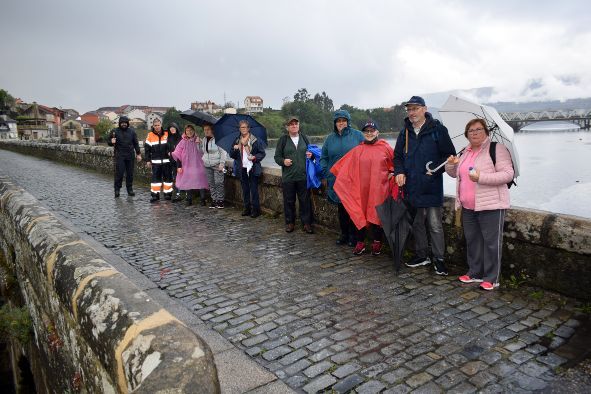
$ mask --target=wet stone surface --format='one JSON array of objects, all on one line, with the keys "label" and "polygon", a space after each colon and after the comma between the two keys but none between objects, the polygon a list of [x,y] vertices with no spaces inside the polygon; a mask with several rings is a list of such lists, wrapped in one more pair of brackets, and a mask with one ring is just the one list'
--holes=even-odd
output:
[{"label": "wet stone surface", "polygon": [[147,185],[136,185],[136,197],[113,198],[112,178],[77,168],[0,150],[0,176],[8,176],[47,206],[67,218],[81,230],[111,249],[173,297],[178,299],[211,327],[299,392],[331,391],[340,392],[431,392],[435,391],[466,392],[486,391],[524,392],[548,388],[557,377],[556,370],[568,360],[556,354],[549,345],[555,337],[565,341],[575,333],[580,325],[573,300],[562,298],[535,299],[518,290],[480,291],[473,285],[462,285],[455,278],[465,272],[454,272],[448,277],[437,277],[429,266],[393,274],[388,256],[354,256],[349,248],[336,246],[331,234],[285,233],[282,219],[241,217],[239,209],[214,210],[196,205],[190,207],[165,201],[150,205]]}]

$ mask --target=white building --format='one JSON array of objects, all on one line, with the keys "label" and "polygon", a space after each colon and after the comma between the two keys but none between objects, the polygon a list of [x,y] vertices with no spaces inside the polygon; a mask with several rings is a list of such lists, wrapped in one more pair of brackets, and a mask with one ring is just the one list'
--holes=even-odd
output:
[{"label": "white building", "polygon": [[145,123],[146,119],[146,114],[143,110],[139,109],[134,109],[124,114],[130,119],[140,119],[144,121]]},{"label": "white building", "polygon": [[9,118],[5,115],[0,115],[0,139],[17,139],[18,137],[17,124],[15,120]]},{"label": "white building", "polygon": [[244,101],[245,109],[247,113],[262,113],[263,111],[263,100],[261,97],[257,96],[247,96]]},{"label": "white building", "polygon": [[[156,112],[149,112],[146,117],[147,129],[150,130],[155,120],[159,120],[162,124],[163,115],[162,113]],[[168,125],[163,125],[164,128]]]}]

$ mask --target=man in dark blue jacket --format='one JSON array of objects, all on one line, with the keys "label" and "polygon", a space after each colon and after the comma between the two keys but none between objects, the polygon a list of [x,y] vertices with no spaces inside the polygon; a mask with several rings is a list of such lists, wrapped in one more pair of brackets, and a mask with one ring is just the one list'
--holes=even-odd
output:
[{"label": "man in dark blue jacket", "polygon": [[134,161],[134,153],[137,161],[141,161],[140,149],[135,130],[129,126],[129,119],[125,116],[121,116],[118,123],[119,127],[112,130],[107,141],[109,146],[114,146],[115,173],[114,188],[115,197],[119,197],[124,174],[126,175],[126,188],[129,196],[134,196],[133,185]]},{"label": "man in dark blue jacket", "polygon": [[443,190],[443,168],[431,174],[427,173],[426,164],[431,161],[431,169],[446,161],[450,155],[455,155],[456,151],[446,128],[428,112],[424,99],[418,96],[413,96],[405,105],[408,116],[405,120],[405,127],[400,133],[396,142],[394,160],[394,170],[397,184],[401,186],[405,185],[406,194],[412,207],[416,209],[416,214],[413,224],[413,231],[416,247],[416,256],[406,264],[409,268],[431,264],[428,252],[429,243],[426,224],[429,230],[435,272],[440,275],[448,275],[444,262],[444,253],[445,249],[442,222]]}]

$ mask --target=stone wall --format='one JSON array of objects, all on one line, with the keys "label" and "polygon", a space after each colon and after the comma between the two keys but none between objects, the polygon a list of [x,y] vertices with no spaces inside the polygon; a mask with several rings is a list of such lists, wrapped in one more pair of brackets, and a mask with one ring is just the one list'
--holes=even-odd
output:
[{"label": "stone wall", "polygon": [[[588,285],[591,281],[591,220],[572,216],[515,207],[509,210],[506,218],[502,273],[506,281],[513,276],[512,281],[516,283],[529,283],[565,294],[585,299],[591,299],[591,289]],[[110,174],[113,170],[113,148],[98,146],[43,144],[24,141],[0,142],[0,148],[7,149],[89,168]],[[448,264],[462,271],[465,266],[465,249],[462,228],[458,226],[452,198],[446,198],[444,206],[444,216]],[[283,210],[282,202],[280,170],[276,168],[264,168],[260,193],[263,210],[267,213],[275,216],[280,215]],[[313,202],[315,219],[318,225],[335,232],[338,228],[336,208],[332,204],[328,204],[323,195],[313,194]],[[237,204],[241,203],[241,192],[239,180],[228,175],[226,181],[226,199]],[[149,178],[149,170],[141,163],[136,168],[138,177],[143,177],[146,182]]]},{"label": "stone wall", "polygon": [[[193,392],[218,393],[219,387],[216,369],[210,349],[201,339],[115,269],[77,235],[69,230],[29,194],[4,178],[0,178],[0,245],[3,276],[12,278],[9,282],[15,284],[8,292],[3,288],[4,298],[21,300],[27,306],[32,319],[32,339],[25,345],[12,341],[13,353],[21,353],[29,360],[38,392],[88,392],[92,393],[161,392]],[[95,160],[92,154],[86,154],[87,160]]]}]

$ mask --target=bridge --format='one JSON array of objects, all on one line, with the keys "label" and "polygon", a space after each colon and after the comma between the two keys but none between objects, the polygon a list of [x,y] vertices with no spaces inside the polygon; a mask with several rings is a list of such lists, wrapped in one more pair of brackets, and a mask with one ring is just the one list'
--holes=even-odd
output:
[{"label": "bridge", "polygon": [[[240,216],[240,187],[236,178],[226,177],[227,210],[216,210],[167,202],[149,204],[148,169],[139,164],[135,197],[112,198],[112,148],[35,143],[30,141],[0,142],[0,256],[6,256],[0,267],[13,276],[11,297],[20,294],[23,303],[39,313],[33,313],[34,338],[25,350],[15,344],[16,354],[30,358],[34,377],[55,364],[52,384],[55,392],[204,392],[196,366],[215,363],[221,393],[412,392],[528,392],[539,390],[570,392],[591,392],[591,387],[560,373],[589,348],[589,325],[583,312],[591,298],[591,220],[515,208],[507,213],[502,289],[486,293],[456,280],[466,269],[461,230],[453,226],[453,200],[445,200],[446,245],[451,276],[437,277],[430,266],[394,274],[388,254],[354,256],[350,249],[335,245],[331,228],[337,228],[335,207],[315,195],[314,210],[317,223],[325,228],[312,235],[299,231],[287,234],[283,226],[280,170],[265,167],[261,187],[261,201],[267,214],[255,219]],[[217,392],[215,373],[211,373],[211,392]],[[157,325],[151,316],[168,317]],[[50,257],[29,262],[36,254]],[[539,290],[525,286],[527,280]]]},{"label": "bridge", "polygon": [[501,117],[516,131],[530,124],[539,122],[550,121],[561,121],[570,122],[579,125],[581,129],[589,129],[591,125],[591,109],[566,109],[562,110],[550,110],[540,111],[518,112],[506,112],[500,113]]}]

